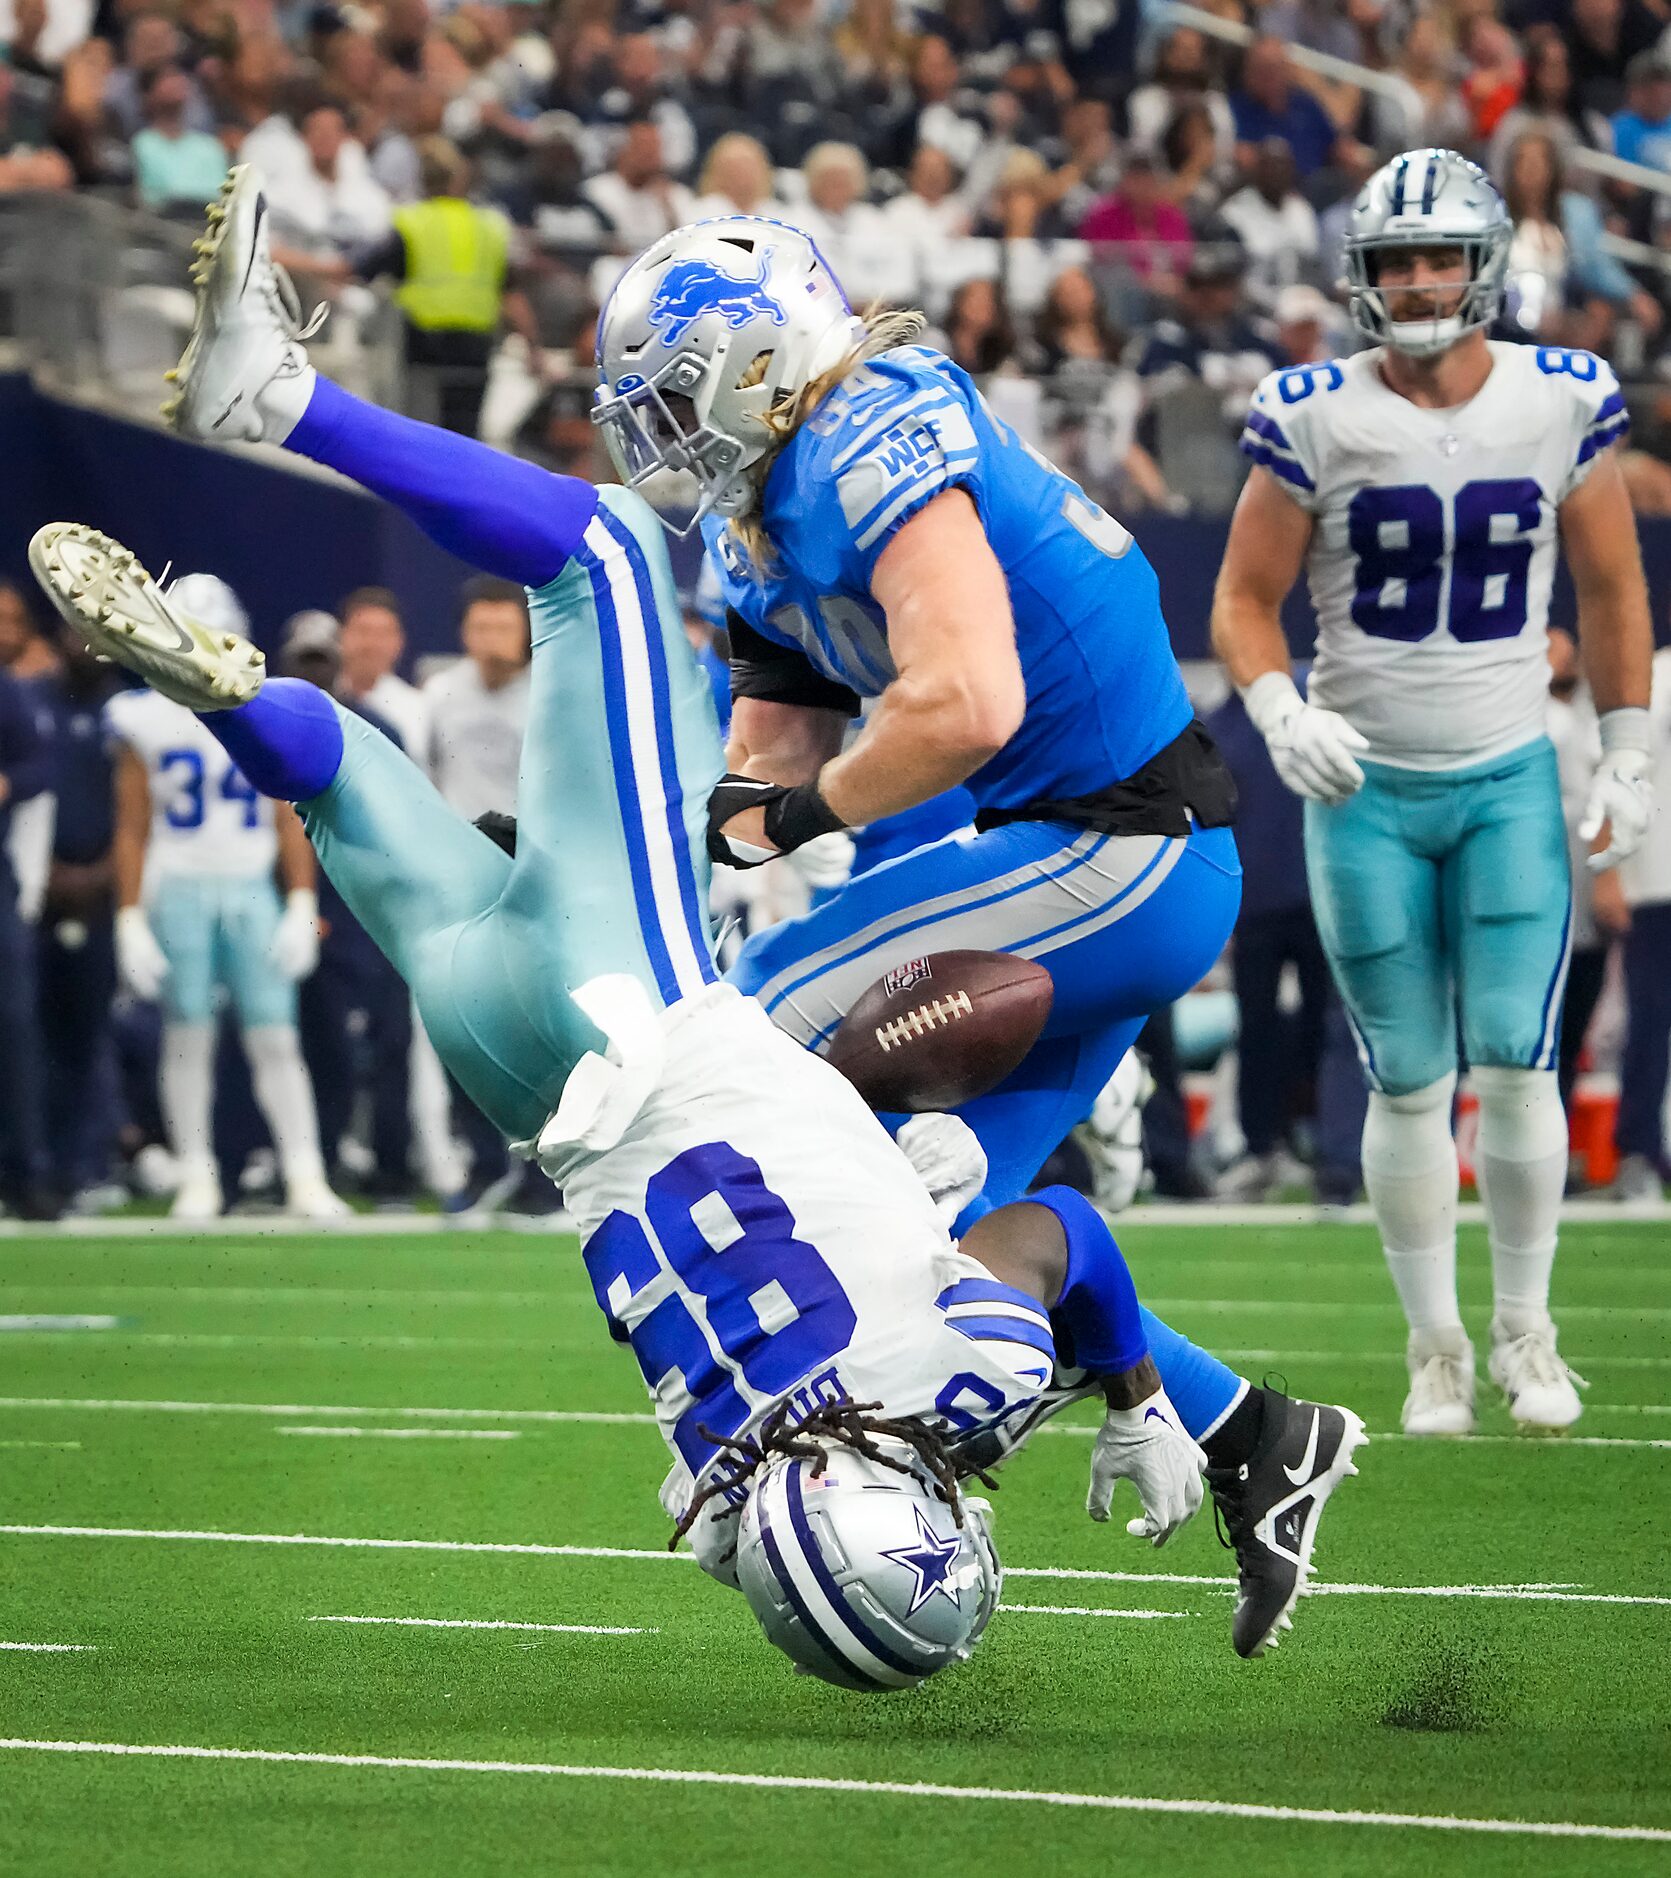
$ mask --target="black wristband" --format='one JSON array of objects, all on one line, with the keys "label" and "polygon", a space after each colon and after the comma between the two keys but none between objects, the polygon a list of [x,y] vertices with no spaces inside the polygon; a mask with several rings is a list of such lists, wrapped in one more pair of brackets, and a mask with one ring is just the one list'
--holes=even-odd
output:
[{"label": "black wristband", "polygon": [[787,853],[820,836],[842,830],[847,826],[824,799],[815,781],[791,787],[767,802],[764,809],[765,834],[779,850]]}]

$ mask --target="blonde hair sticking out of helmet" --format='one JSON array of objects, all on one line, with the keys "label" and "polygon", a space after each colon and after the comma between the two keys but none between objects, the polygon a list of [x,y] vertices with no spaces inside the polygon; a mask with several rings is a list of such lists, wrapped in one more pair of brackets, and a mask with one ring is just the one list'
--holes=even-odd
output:
[{"label": "blonde hair sticking out of helmet", "polygon": [[[728,526],[747,555],[749,564],[762,575],[771,569],[776,556],[764,529],[763,498],[765,482],[776,457],[829,393],[867,360],[918,340],[928,324],[923,312],[874,304],[858,315],[865,334],[842,358],[791,396],[784,399],[762,420],[771,436],[767,450],[746,472],[754,497],[746,512],[731,518]],[[741,383],[757,383],[764,375],[769,354],[762,354]]]}]

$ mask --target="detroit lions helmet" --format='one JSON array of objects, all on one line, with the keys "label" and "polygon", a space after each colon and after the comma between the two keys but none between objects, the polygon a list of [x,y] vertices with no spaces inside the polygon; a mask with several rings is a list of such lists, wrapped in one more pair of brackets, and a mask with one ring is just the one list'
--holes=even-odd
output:
[{"label": "detroit lions helmet", "polygon": [[[1369,179],[1354,204],[1344,249],[1352,321],[1370,340],[1422,358],[1439,354],[1468,332],[1488,325],[1498,312],[1504,290],[1513,227],[1506,206],[1484,170],[1452,150],[1431,148],[1410,151],[1393,158]],[[1403,248],[1460,248],[1467,263],[1467,279],[1455,312],[1439,315],[1437,296],[1453,289],[1433,288],[1435,313],[1425,320],[1393,322],[1378,278],[1381,257]]]},{"label": "detroit lions helmet", "polygon": [[821,1474],[805,1457],[775,1455],[755,1477],[741,1512],[735,1563],[737,1581],[768,1639],[792,1659],[800,1671],[852,1690],[883,1692],[913,1687],[940,1669],[968,1657],[997,1606],[1001,1576],[983,1500],[961,1498],[962,1525],[908,1444],[878,1436],[874,1445],[909,1465],[902,1473],[845,1446],[832,1449]]},{"label": "detroit lions helmet", "polygon": [[600,381],[592,413],[623,483],[635,487],[664,470],[688,470],[699,484],[699,506],[683,533],[706,513],[740,514],[753,499],[746,472],[769,448],[765,415],[839,361],[864,335],[840,285],[810,238],[785,224],[738,215],[676,229],[646,251],[622,275],[600,314],[596,338]]}]

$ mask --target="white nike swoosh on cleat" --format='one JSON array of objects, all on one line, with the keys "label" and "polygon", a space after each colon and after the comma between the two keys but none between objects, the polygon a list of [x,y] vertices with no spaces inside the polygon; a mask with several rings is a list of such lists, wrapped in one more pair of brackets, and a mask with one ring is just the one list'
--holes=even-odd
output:
[{"label": "white nike swoosh on cleat", "polygon": [[1314,1468],[1320,1428],[1320,1410],[1315,1409],[1304,1455],[1298,1469],[1292,1468],[1284,1464],[1283,1471],[1292,1484],[1297,1487],[1305,1485],[1311,1478]]}]

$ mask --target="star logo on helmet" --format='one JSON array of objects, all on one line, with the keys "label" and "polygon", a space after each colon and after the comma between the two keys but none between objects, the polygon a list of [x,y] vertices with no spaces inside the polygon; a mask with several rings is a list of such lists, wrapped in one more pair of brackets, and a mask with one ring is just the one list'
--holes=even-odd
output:
[{"label": "star logo on helmet", "polygon": [[879,1556],[891,1560],[914,1574],[915,1583],[907,1617],[913,1615],[935,1594],[942,1595],[961,1610],[961,1601],[959,1589],[949,1578],[953,1562],[963,1547],[956,1537],[942,1538],[935,1533],[917,1506],[912,1511],[918,1530],[919,1543],[888,1550],[879,1548]]}]

